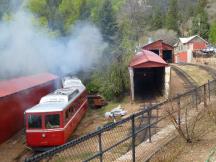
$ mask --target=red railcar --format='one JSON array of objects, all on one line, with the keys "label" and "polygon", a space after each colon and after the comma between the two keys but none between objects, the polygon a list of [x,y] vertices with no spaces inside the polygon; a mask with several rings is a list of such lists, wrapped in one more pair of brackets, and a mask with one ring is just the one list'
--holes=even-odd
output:
[{"label": "red railcar", "polygon": [[0,137],[0,144],[8,139],[18,131],[24,127],[24,111],[29,108],[38,103],[39,102],[41,97],[48,94],[56,89],[60,86],[60,81],[58,77],[52,74],[48,73],[42,73],[44,74],[39,74],[30,76],[22,77],[9,80],[4,80],[0,81]]},{"label": "red railcar", "polygon": [[29,109],[25,112],[26,120],[26,139],[27,145],[35,149],[47,148],[60,145],[65,143],[71,135],[87,110],[87,94],[86,89],[80,80],[74,79],[69,86],[57,90],[52,93],[45,96],[41,99],[39,104]]}]

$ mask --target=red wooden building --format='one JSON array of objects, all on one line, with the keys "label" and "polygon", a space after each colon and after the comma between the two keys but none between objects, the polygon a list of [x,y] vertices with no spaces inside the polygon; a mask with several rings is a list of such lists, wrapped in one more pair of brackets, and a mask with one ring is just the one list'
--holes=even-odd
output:
[{"label": "red wooden building", "polygon": [[43,73],[45,74],[40,74],[26,77],[22,77],[14,79],[8,80],[0,81],[0,133],[0,143],[4,142],[6,140],[19,130],[24,127],[24,111],[29,108],[38,103],[41,97],[53,91],[59,86],[60,86],[59,78],[57,76],[47,73]]},{"label": "red wooden building", "polygon": [[198,35],[194,35],[194,36],[182,38],[179,38],[179,41],[176,43],[175,48],[175,63],[186,62],[191,62],[193,57],[193,52],[201,50],[206,48],[208,44],[208,42],[199,36]]},{"label": "red wooden building", "polygon": [[163,59],[156,54],[150,51],[145,50],[141,50],[143,51],[137,53],[132,59],[129,65],[130,80],[131,86],[131,94],[132,100],[136,100],[134,99],[142,97],[155,95],[154,92],[163,95],[165,91],[165,83],[167,82],[165,76],[166,70],[165,66],[166,68],[168,65]]},{"label": "red wooden building", "polygon": [[173,59],[174,53],[174,47],[168,44],[163,42],[163,40],[159,40],[154,42],[153,42],[146,45],[142,47],[142,49],[151,51],[155,53],[165,60],[167,63],[171,63],[175,60]]}]

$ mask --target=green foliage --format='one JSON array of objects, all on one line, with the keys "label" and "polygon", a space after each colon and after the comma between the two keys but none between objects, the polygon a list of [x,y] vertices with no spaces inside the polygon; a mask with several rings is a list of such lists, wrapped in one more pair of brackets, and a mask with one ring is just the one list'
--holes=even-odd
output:
[{"label": "green foliage", "polygon": [[125,89],[124,77],[125,79],[124,75],[123,77],[125,70],[121,64],[117,62],[116,62],[114,63],[103,71],[98,72],[94,74],[93,79],[93,84],[99,86],[99,91],[107,100],[111,100],[115,98],[117,98],[122,95],[122,91],[123,93]]},{"label": "green foliage", "polygon": [[112,7],[115,13],[117,13],[126,2],[128,0],[112,0],[112,6],[114,7]]},{"label": "green foliage", "polygon": [[80,12],[81,0],[62,0],[62,2],[59,7],[59,10],[62,16],[64,24],[64,30],[67,32],[70,28],[71,25],[77,20],[80,15]]},{"label": "green foliage", "polygon": [[178,31],[178,5],[177,0],[169,0],[169,4],[168,11],[166,18],[166,28],[169,29],[176,31]]},{"label": "green foliage", "polygon": [[158,6],[152,10],[154,10],[154,11],[152,15],[151,24],[153,30],[156,30],[162,28],[164,23],[164,18],[165,20],[164,14]]},{"label": "green foliage", "polygon": [[41,24],[41,25],[46,26],[50,29],[54,31],[56,31],[64,35],[68,32],[72,24],[77,20],[80,15],[80,12],[81,0],[77,0],[73,1],[69,0],[29,0],[28,3],[28,7],[38,18]]},{"label": "green foliage", "polygon": [[40,24],[54,31],[56,31],[60,33],[64,33],[64,25],[61,13],[59,11],[59,7],[62,2],[62,0],[29,0],[28,3],[28,7],[36,16],[39,20]]},{"label": "green foliage", "polygon": [[193,19],[192,32],[194,34],[198,34],[204,38],[207,39],[208,37],[209,26],[208,21],[208,16],[205,10],[206,0],[199,0],[199,1],[196,7],[196,15]]},{"label": "green foliage", "polygon": [[212,44],[216,45],[216,22],[215,22],[211,24],[209,34],[209,40]]},{"label": "green foliage", "polygon": [[[20,6],[22,4],[23,0],[0,0],[0,21],[3,17],[3,21],[4,20],[8,21],[10,19],[9,17],[11,17],[11,14],[15,12]],[[10,16],[8,17],[6,16]]]},{"label": "green foliage", "polygon": [[94,94],[98,92],[99,90],[99,86],[93,82],[89,82],[86,86],[87,90],[90,94]]},{"label": "green foliage", "polygon": [[87,3],[87,0],[82,0],[81,4],[80,5],[80,14],[79,19],[81,20],[85,20],[89,19],[89,18],[91,14],[91,7],[89,3]]},{"label": "green foliage", "polygon": [[105,41],[106,41],[111,44],[113,44],[116,38],[118,30],[118,28],[114,12],[112,6],[111,0],[105,0],[102,6],[102,7],[99,12],[99,26],[101,30],[102,35]]}]

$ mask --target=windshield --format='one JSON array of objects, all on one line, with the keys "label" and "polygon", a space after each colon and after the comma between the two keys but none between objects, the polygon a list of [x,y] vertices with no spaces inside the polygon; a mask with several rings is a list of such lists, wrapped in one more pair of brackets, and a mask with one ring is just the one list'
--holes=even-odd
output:
[{"label": "windshield", "polygon": [[32,114],[28,116],[28,128],[42,128],[42,119],[41,115],[34,115]]},{"label": "windshield", "polygon": [[56,128],[60,127],[60,115],[58,114],[52,114],[50,115],[46,115],[45,118],[45,126],[47,129]]}]

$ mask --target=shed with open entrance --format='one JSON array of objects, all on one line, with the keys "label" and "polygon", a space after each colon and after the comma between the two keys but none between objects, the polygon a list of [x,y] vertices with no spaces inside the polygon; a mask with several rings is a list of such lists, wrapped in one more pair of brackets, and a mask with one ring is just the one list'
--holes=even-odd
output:
[{"label": "shed with open entrance", "polygon": [[129,65],[130,82],[131,86],[131,99],[135,101],[135,98],[139,98],[143,99],[147,97],[155,97],[155,95],[166,96],[168,96],[169,83],[170,77],[170,69],[167,64],[161,57],[154,53],[150,51],[146,50],[142,50],[142,51],[137,53],[132,59]]},{"label": "shed with open entrance", "polygon": [[168,44],[163,42],[163,40],[157,40],[157,41],[150,43],[142,47],[142,49],[151,51],[155,53],[161,57],[165,61],[168,63],[173,63],[174,61],[174,47]]}]

